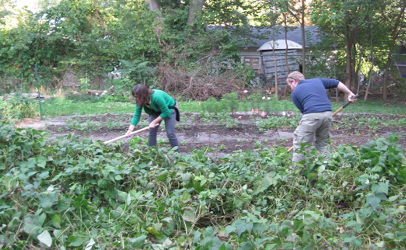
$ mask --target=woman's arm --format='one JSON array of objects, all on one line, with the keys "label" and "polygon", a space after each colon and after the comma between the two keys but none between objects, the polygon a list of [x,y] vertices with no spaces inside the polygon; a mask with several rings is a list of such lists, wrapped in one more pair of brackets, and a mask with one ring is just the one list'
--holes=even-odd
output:
[{"label": "woman's arm", "polygon": [[134,125],[130,124],[130,125],[126,133],[126,135],[127,135],[134,131],[135,127]]},{"label": "woman's arm", "polygon": [[126,135],[127,135],[132,132],[134,131],[135,127],[138,123],[141,116],[141,114],[142,108],[139,108],[137,103],[136,105],[135,103],[135,111],[129,127],[126,133]]},{"label": "woman's arm", "polygon": [[157,118],[152,121],[149,125],[149,128],[152,129],[158,125],[159,125],[159,123],[163,120],[159,115]]}]

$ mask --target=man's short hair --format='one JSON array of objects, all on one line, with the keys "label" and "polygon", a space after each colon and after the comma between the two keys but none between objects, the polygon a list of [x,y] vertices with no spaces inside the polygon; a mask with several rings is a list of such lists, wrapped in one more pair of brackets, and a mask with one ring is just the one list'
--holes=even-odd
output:
[{"label": "man's short hair", "polygon": [[286,79],[286,82],[289,82],[291,80],[295,80],[300,81],[305,79],[304,75],[300,72],[298,71],[294,71],[290,73]]}]

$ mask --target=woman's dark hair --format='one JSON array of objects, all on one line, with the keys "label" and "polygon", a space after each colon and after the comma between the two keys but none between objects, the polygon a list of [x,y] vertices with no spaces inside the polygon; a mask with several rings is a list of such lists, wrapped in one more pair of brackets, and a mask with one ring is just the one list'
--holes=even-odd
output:
[{"label": "woman's dark hair", "polygon": [[148,86],[147,86],[143,84],[137,84],[132,90],[132,94],[136,101],[136,104],[137,102],[139,108],[141,108],[146,104],[150,102],[151,96],[153,92],[153,90],[149,89]]}]

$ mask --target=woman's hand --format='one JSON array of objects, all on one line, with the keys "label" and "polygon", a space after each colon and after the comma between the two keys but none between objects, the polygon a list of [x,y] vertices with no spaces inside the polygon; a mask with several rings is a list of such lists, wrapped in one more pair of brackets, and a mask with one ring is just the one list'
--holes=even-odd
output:
[{"label": "woman's hand", "polygon": [[152,121],[149,125],[149,129],[152,129],[159,125],[159,123],[157,123],[154,121]]},{"label": "woman's hand", "polygon": [[149,124],[149,129],[152,129],[156,127],[157,125],[158,127],[160,123],[163,119],[159,116]]},{"label": "woman's hand", "polygon": [[135,126],[134,125],[130,125],[125,135],[127,136],[131,136],[130,135],[134,130]]}]

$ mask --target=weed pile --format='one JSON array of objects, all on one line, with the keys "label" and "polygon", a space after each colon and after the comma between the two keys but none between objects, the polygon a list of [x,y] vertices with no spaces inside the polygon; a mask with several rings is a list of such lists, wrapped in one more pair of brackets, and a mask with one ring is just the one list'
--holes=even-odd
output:
[{"label": "weed pile", "polygon": [[204,101],[211,97],[221,98],[222,94],[227,94],[231,92],[241,90],[245,84],[236,73],[231,72],[220,74],[215,74],[208,72],[208,69],[202,68],[192,71],[179,68],[175,68],[162,65],[159,69],[159,77],[162,90],[172,93],[178,93],[178,95],[188,100],[193,100]]},{"label": "weed pile", "polygon": [[210,159],[204,151],[195,151],[189,155],[183,155],[160,148],[151,148],[138,144],[125,154],[118,143],[108,147],[99,142],[68,136],[51,141],[44,132],[28,129],[18,129],[8,123],[0,123],[0,248],[13,249],[34,249],[38,248],[59,249],[364,249],[403,248],[406,244],[405,204],[406,178],[406,161],[404,152],[396,142],[396,134],[389,138],[372,141],[358,148],[344,144],[325,159],[312,152],[306,152],[306,161],[295,164],[291,162],[292,155],[284,148],[260,148],[247,152],[237,152],[218,159]]}]

